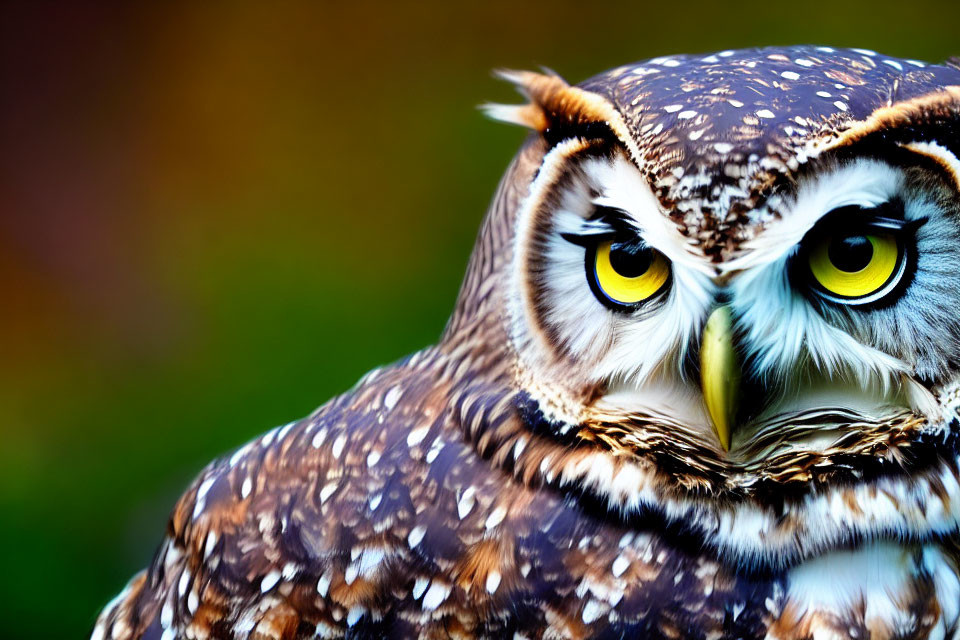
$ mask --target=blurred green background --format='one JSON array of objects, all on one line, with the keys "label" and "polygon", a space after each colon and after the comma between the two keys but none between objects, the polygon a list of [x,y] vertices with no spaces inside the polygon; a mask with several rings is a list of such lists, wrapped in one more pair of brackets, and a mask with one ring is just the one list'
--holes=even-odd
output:
[{"label": "blurred green background", "polygon": [[5,2],[0,7],[0,531],[0,596],[5,638],[83,637],[99,608],[150,558],[178,493],[207,461],[271,426],[302,416],[355,381],[363,372],[436,340],[454,300],[479,222],[502,171],[525,134],[483,119],[474,106],[487,100],[518,101],[510,88],[490,78],[491,68],[551,66],[573,82],[611,66],[660,54],[803,42],[872,48],[892,54],[938,61],[960,52],[960,10],[955,0],[853,3],[813,0],[802,2],[542,3],[494,2],[459,4],[436,1],[421,3],[168,3],[125,5]]}]

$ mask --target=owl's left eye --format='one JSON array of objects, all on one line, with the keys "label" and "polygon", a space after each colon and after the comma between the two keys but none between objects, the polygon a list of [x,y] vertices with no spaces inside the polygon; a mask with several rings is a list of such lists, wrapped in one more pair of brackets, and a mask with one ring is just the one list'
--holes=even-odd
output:
[{"label": "owl's left eye", "polygon": [[609,239],[598,242],[595,247],[587,251],[586,260],[587,275],[593,292],[602,303],[616,310],[632,310],[642,303],[652,298],[664,289],[669,278],[670,268],[668,260],[659,252],[651,248],[638,237],[624,241]]},{"label": "owl's left eye", "polygon": [[908,268],[907,233],[912,226],[899,219],[872,218],[859,225],[837,225],[832,229],[820,229],[804,240],[801,261],[808,274],[808,280],[814,293],[819,297],[838,304],[851,305],[874,304],[887,299],[904,284]]}]

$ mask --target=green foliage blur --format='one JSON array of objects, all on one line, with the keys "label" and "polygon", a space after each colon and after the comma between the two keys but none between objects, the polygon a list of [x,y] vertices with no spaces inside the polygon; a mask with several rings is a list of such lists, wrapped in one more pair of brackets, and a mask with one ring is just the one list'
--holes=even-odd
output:
[{"label": "green foliage blur", "polygon": [[481,216],[503,170],[525,133],[487,120],[474,108],[485,101],[518,102],[520,97],[490,76],[491,68],[548,66],[575,82],[608,67],[657,55],[771,44],[809,43],[870,48],[896,55],[938,61],[960,52],[960,10],[954,0],[840,3],[833,0],[645,3],[521,2],[452,3],[433,0],[421,3],[254,2],[122,4],[7,2],[0,7],[0,561],[3,638],[83,638],[98,611],[151,556],[177,495],[206,462],[270,427],[306,414],[377,366],[435,341],[453,303]]}]

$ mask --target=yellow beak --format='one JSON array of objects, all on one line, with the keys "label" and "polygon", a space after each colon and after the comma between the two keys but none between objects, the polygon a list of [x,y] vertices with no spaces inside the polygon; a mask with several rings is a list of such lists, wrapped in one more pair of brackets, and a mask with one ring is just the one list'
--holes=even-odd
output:
[{"label": "yellow beak", "polygon": [[701,387],[705,403],[719,440],[725,451],[729,451],[733,423],[738,407],[741,373],[740,366],[734,346],[733,327],[733,318],[730,308],[725,305],[717,308],[710,314],[704,328],[700,356]]}]

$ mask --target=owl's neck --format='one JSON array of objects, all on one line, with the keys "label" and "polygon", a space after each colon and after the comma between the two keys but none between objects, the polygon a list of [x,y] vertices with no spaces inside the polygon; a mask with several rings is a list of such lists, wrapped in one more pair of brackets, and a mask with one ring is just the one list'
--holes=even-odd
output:
[{"label": "owl's neck", "polygon": [[[678,461],[671,466],[671,453],[653,450],[648,455],[632,456],[607,446],[599,432],[561,421],[545,413],[531,395],[501,381],[485,383],[473,379],[454,390],[454,406],[464,432],[481,456],[528,485],[562,493],[591,514],[638,529],[661,531],[679,541],[688,540],[693,547],[712,548],[722,561],[749,571],[783,570],[808,559],[871,540],[930,540],[956,532],[960,516],[960,440],[937,438],[935,455],[921,468],[899,468],[859,482],[849,481],[810,487],[806,493],[792,497],[768,493],[764,500],[748,494],[724,493],[708,487],[709,472],[699,486]],[[945,432],[956,433],[959,425],[953,423]]]}]

